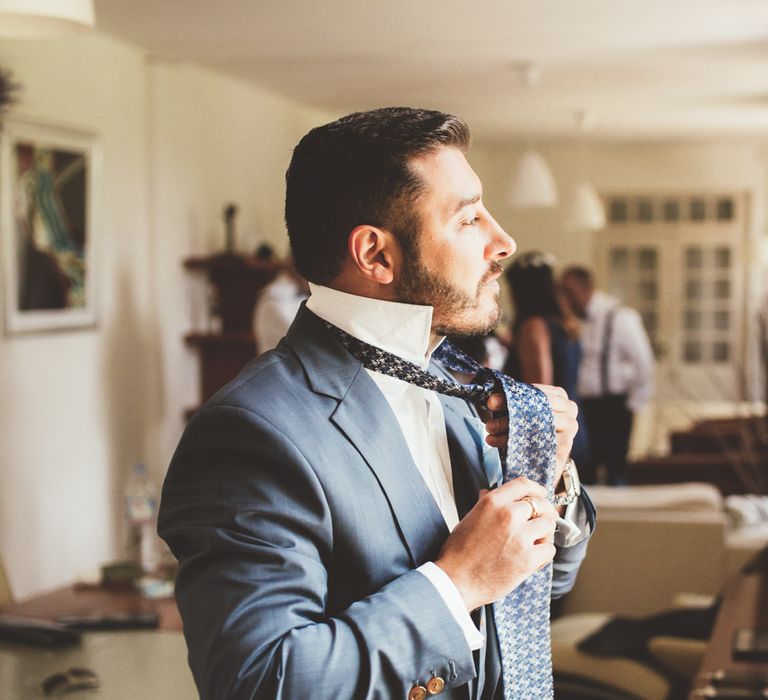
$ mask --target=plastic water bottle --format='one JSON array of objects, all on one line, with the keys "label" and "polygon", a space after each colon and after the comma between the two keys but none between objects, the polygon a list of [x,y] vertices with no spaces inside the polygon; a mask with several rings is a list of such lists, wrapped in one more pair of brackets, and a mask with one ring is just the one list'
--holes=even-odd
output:
[{"label": "plastic water bottle", "polygon": [[158,556],[155,533],[155,520],[157,512],[157,493],[155,485],[148,475],[146,467],[143,463],[137,463],[134,467],[127,482],[125,494],[125,503],[128,526],[129,557],[141,567],[144,572],[150,572],[158,567]]}]

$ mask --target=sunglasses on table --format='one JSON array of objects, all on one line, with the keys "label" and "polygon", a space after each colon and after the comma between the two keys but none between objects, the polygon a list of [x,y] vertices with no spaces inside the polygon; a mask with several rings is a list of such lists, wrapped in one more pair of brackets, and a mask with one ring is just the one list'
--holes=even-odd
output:
[{"label": "sunglasses on table", "polygon": [[47,696],[60,696],[73,691],[89,689],[94,689],[99,687],[99,679],[95,672],[89,669],[80,667],[71,667],[65,671],[54,673],[44,679],[41,684],[42,691]]}]

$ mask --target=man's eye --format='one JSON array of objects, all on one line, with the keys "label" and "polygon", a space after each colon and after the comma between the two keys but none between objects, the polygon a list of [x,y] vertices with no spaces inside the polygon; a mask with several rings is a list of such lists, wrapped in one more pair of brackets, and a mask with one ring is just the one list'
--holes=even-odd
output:
[{"label": "man's eye", "polygon": [[479,217],[476,216],[463,222],[462,221],[462,225],[467,226],[471,226],[477,224],[479,221]]}]

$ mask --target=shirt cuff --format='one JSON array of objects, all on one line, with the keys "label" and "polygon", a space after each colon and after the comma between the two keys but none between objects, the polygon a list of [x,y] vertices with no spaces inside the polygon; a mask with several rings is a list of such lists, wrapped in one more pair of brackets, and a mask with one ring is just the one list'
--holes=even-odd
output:
[{"label": "shirt cuff", "polygon": [[590,533],[590,526],[588,521],[586,509],[580,498],[567,506],[565,511],[562,517],[558,518],[554,538],[555,545],[561,547],[570,547],[580,543],[588,537]]},{"label": "shirt cuff", "polygon": [[434,586],[463,632],[469,648],[473,651],[481,648],[485,641],[484,635],[478,630],[465,606],[458,589],[447,574],[433,562],[427,562],[415,569],[426,577]]}]

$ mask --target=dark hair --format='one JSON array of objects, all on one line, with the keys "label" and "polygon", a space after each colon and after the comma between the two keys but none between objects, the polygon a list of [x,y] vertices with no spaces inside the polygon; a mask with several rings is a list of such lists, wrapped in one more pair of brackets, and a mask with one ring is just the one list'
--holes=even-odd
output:
[{"label": "dark hair", "polygon": [[505,276],[510,286],[515,307],[515,326],[528,318],[536,316],[562,318],[562,310],[558,299],[553,270],[554,261],[551,257],[539,252],[531,252],[517,257],[513,263],[505,272]]},{"label": "dark hair", "polygon": [[338,120],[313,129],[303,137],[295,149],[286,176],[285,218],[296,268],[307,280],[326,285],[340,273],[345,258],[348,236],[355,227],[366,224],[385,228],[402,240],[419,230],[419,221],[412,207],[424,185],[408,166],[410,159],[445,146],[468,149],[470,136],[468,126],[457,117],[437,111],[397,107],[350,114]]},{"label": "dark hair", "polygon": [[562,278],[571,277],[579,283],[582,287],[591,288],[594,286],[594,280],[592,272],[588,268],[577,265],[573,265],[565,268],[562,273]]}]

